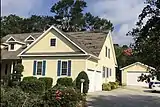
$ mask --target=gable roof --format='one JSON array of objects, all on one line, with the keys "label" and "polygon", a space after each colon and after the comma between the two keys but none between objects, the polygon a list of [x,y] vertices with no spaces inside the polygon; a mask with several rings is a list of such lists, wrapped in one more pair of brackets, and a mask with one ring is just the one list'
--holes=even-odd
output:
[{"label": "gable roof", "polygon": [[23,56],[22,54],[26,52],[29,49],[37,42],[43,37],[52,29],[53,29],[63,36],[65,38],[74,45],[87,55],[88,54],[92,55],[94,57],[98,58],[99,54],[101,50],[105,40],[108,33],[106,34],[107,33],[102,33],[86,32],[69,32],[67,33],[60,30],[53,26],[52,26],[40,36],[28,47],[19,54],[19,56]]},{"label": "gable roof", "polygon": [[125,69],[133,66],[138,64],[139,65],[143,66],[147,68],[149,68],[153,70],[154,70],[156,69],[152,67],[144,64],[140,62],[136,62],[132,64],[131,64],[120,69],[120,70],[124,70]]}]

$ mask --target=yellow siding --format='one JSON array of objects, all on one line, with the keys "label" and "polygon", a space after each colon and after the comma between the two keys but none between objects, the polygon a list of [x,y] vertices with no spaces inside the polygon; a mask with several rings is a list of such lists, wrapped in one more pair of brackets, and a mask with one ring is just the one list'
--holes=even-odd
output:
[{"label": "yellow siding", "polygon": [[148,72],[148,71],[147,67],[143,66],[139,64],[135,65],[137,64],[134,65],[123,70],[122,71],[122,84],[126,85],[127,81],[127,72],[130,71],[143,71]]},{"label": "yellow siding", "polygon": [[[111,40],[113,38],[110,38],[111,35],[110,32],[106,38],[106,40],[103,46],[99,56],[100,59],[98,63],[100,63],[98,65],[98,69],[102,71],[103,71],[103,66],[107,67],[111,69],[112,69],[112,75],[108,78],[103,78],[103,82],[106,83],[104,82],[115,81],[116,79],[116,74],[115,67],[116,67],[114,59],[114,53],[115,55],[114,50],[113,48],[112,50],[112,46],[113,44]],[[110,49],[110,58],[106,57],[106,47]]]},{"label": "yellow siding", "polygon": [[[71,76],[74,81],[75,79],[81,71],[85,71],[85,59],[76,59],[64,58],[66,59],[61,59],[61,61],[65,60],[68,59],[66,60],[71,60]],[[55,85],[57,80],[57,78],[61,77],[65,77],[63,76],[61,76],[57,77],[57,65],[58,59],[45,59],[46,61],[46,72],[45,77],[52,77],[53,79],[53,85]],[[23,63],[24,67],[23,77],[29,76],[33,76],[33,61],[35,60],[31,59],[26,59],[26,58],[22,60],[22,65]],[[35,76],[38,77],[43,77],[41,76]],[[39,60],[38,58],[37,60]]]},{"label": "yellow siding", "polygon": [[[52,30],[42,38],[32,47],[26,52],[28,53],[32,53],[37,52],[41,53],[42,51],[42,53],[47,52],[72,52],[79,51],[79,49],[73,45],[67,40],[55,31],[53,30]],[[54,47],[55,46],[50,46],[50,39],[51,39],[54,38],[56,39],[56,46]]]}]

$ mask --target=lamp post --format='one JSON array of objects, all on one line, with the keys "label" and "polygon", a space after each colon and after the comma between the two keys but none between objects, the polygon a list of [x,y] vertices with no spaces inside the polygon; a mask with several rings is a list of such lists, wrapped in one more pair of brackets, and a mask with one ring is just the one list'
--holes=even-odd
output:
[{"label": "lamp post", "polygon": [[83,93],[83,84],[85,81],[85,79],[81,79],[80,82],[81,80],[81,93]]}]

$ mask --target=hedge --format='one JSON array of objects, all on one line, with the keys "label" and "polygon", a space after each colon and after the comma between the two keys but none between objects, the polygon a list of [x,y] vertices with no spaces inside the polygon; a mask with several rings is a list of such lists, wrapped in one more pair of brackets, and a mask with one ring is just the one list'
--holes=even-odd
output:
[{"label": "hedge", "polygon": [[44,92],[45,88],[45,86],[44,82],[43,82],[39,80],[38,80],[34,79],[36,80],[32,79],[30,80],[25,81],[27,80],[23,80],[20,84],[21,89],[25,92],[29,93],[42,94],[40,93]]},{"label": "hedge", "polygon": [[51,88],[52,87],[53,79],[49,77],[40,77],[39,80],[43,82],[44,82],[45,86],[45,90],[47,90]]},{"label": "hedge", "polygon": [[107,83],[103,83],[102,86],[102,90],[107,91],[111,91],[111,84]]},{"label": "hedge", "polygon": [[58,78],[57,83],[57,85],[60,85],[68,87],[69,86],[73,86],[73,82],[72,78],[65,77],[63,78]]},{"label": "hedge", "polygon": [[37,80],[37,77],[29,76],[28,77],[24,77],[23,80],[24,81]]},{"label": "hedge", "polygon": [[84,79],[85,80],[83,84],[84,85],[83,89],[83,93],[88,93],[89,87],[89,79],[87,74],[85,74],[87,73],[83,71],[81,72],[80,72],[76,79],[76,87],[80,92],[81,88],[81,79]]}]

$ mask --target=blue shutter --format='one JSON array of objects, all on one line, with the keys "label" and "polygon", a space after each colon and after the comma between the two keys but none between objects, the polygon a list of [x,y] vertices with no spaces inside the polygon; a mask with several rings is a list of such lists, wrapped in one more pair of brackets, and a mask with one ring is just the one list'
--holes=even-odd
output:
[{"label": "blue shutter", "polygon": [[58,60],[57,67],[57,76],[60,76],[61,64],[61,60]]},{"label": "blue shutter", "polygon": [[42,76],[45,76],[46,68],[46,61],[44,59],[43,63],[43,67]]},{"label": "blue shutter", "polygon": [[68,76],[71,76],[71,60],[69,60],[68,63]]},{"label": "blue shutter", "polygon": [[33,75],[36,75],[36,73],[37,61],[34,61],[33,64]]}]

